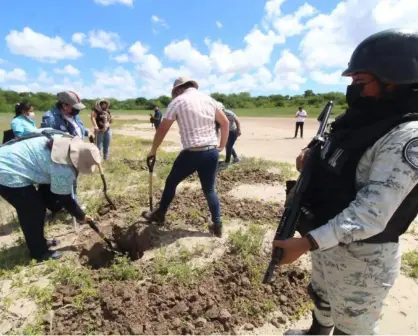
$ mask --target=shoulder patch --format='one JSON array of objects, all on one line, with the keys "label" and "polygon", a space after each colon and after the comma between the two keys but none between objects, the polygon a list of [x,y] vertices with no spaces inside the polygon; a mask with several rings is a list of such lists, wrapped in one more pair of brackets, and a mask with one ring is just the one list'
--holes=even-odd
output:
[{"label": "shoulder patch", "polygon": [[403,156],[404,158],[413,168],[418,169],[418,138],[413,138],[407,142],[403,149]]}]

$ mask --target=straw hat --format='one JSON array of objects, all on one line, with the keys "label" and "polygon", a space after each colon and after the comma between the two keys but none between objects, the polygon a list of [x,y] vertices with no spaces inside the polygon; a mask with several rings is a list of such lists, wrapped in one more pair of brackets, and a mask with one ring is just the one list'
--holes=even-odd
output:
[{"label": "straw hat", "polygon": [[199,87],[197,82],[187,77],[180,77],[176,79],[173,85],[172,91],[172,95],[174,90],[174,89],[178,87],[187,83],[191,82],[196,89],[200,88]]},{"label": "straw hat", "polygon": [[96,167],[96,165],[101,163],[101,156],[99,150],[94,144],[84,142],[78,137],[71,138],[65,137],[54,137],[54,139],[51,154],[52,161],[58,164],[73,165],[81,174],[92,174]]}]

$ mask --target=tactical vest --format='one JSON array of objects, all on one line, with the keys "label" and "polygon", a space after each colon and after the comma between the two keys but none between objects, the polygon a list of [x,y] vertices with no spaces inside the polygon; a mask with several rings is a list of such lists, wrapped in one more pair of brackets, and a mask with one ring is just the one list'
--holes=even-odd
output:
[{"label": "tactical vest", "polygon": [[[347,208],[352,201],[354,201],[357,193],[356,186],[356,174],[357,166],[365,151],[372,146],[356,152],[352,152],[347,157],[343,150],[336,149],[330,156],[326,156],[327,146],[327,142],[322,150],[320,160],[314,169],[309,187],[304,203],[314,216],[310,224],[317,228],[325,224],[330,220]],[[418,184],[407,196],[395,212],[387,224],[383,232],[361,241],[368,243],[374,243],[399,242],[399,236],[406,232],[409,226],[418,214]],[[373,144],[377,142],[381,137],[388,133],[397,126],[408,121],[418,120],[418,115],[413,115],[408,117],[396,118],[378,127],[374,130],[375,131]]]}]

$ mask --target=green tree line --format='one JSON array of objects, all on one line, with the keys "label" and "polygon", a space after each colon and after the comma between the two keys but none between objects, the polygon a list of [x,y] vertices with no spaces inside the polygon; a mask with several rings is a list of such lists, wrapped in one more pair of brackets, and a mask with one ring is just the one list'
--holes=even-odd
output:
[{"label": "green tree line", "polygon": [[[228,108],[268,108],[293,106],[302,106],[307,107],[311,106],[318,107],[323,106],[328,100],[333,100],[335,104],[346,107],[345,96],[342,92],[315,93],[311,90],[307,90],[301,95],[281,95],[251,96],[249,92],[244,92],[236,94],[230,94],[214,93],[210,95],[218,101],[223,103]],[[17,102],[28,101],[33,104],[34,108],[39,111],[45,111],[52,108],[56,102],[56,95],[42,92],[35,93],[29,92],[18,93],[18,92],[0,89],[0,112],[14,112],[14,107]],[[155,105],[166,108],[172,99],[167,96],[161,96],[155,99],[149,99],[141,97],[123,100],[119,100],[107,97],[102,97],[109,99],[111,103],[111,109],[116,110],[136,110],[151,109]],[[92,99],[81,99],[88,108],[92,108],[96,101]]]}]

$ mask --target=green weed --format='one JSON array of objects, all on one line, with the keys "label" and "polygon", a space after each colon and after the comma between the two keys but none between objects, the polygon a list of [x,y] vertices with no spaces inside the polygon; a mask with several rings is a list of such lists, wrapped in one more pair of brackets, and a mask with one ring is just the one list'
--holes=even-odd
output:
[{"label": "green weed", "polygon": [[101,276],[105,279],[112,281],[135,280],[139,280],[143,279],[144,275],[139,269],[135,268],[133,264],[129,260],[127,257],[117,257],[113,262],[109,268],[103,268],[101,271]]},{"label": "green weed", "polygon": [[248,230],[245,231],[241,229],[230,234],[229,239],[229,244],[231,248],[231,252],[236,254],[240,254],[244,257],[251,255],[258,255],[260,250],[264,235],[265,231],[265,228],[251,224]]},{"label": "green weed", "polygon": [[402,255],[402,270],[406,272],[408,276],[414,278],[418,278],[418,250],[413,250]]}]

